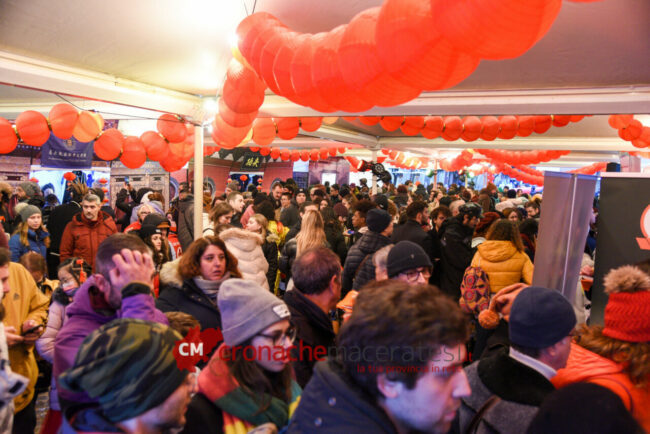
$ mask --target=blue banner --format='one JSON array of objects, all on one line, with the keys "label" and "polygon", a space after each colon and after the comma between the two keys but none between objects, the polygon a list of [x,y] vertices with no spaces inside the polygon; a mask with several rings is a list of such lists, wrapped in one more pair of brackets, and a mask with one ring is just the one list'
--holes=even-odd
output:
[{"label": "blue banner", "polygon": [[92,168],[93,148],[94,141],[88,142],[80,142],[73,137],[65,140],[57,137],[52,132],[47,142],[42,146],[41,167],[66,168]]}]

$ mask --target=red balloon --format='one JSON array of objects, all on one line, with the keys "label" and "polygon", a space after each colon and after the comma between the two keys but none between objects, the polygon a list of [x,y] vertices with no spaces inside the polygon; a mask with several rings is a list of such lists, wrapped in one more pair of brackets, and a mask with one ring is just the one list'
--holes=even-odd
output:
[{"label": "red balloon", "polygon": [[225,103],[233,112],[241,114],[249,114],[257,111],[264,101],[264,93],[267,86],[260,79],[255,72],[239,63],[236,59],[232,59],[229,65],[222,91],[222,97]]},{"label": "red balloon", "polygon": [[187,130],[182,120],[178,117],[171,114],[163,114],[158,118],[157,125],[158,130],[169,142],[181,142],[185,140],[187,134]]},{"label": "red balloon", "polygon": [[18,139],[11,124],[7,119],[0,117],[0,154],[6,154],[11,152],[15,149],[17,145]]},{"label": "red balloon", "polygon": [[443,139],[450,141],[454,141],[461,137],[462,131],[462,120],[457,116],[448,116],[443,119],[444,123],[444,129],[441,135]]},{"label": "red balloon", "polygon": [[94,153],[101,159],[108,161],[116,159],[122,151],[123,145],[125,140],[123,134],[115,128],[111,128],[104,131],[94,143]]},{"label": "red balloon", "polygon": [[78,111],[71,104],[65,103],[59,103],[52,107],[49,113],[49,120],[52,131],[57,138],[64,139],[69,139],[72,137],[74,128],[78,118]]},{"label": "red balloon", "polygon": [[283,118],[273,118],[277,126],[278,136],[285,140],[290,140],[294,138],[298,135],[299,131],[299,119],[295,117],[287,117]]},{"label": "red balloon", "polygon": [[463,130],[461,134],[461,138],[466,141],[472,141],[477,140],[480,136],[482,128],[482,124],[479,118],[475,116],[468,116],[463,119]]},{"label": "red balloon", "polygon": [[272,118],[257,118],[253,123],[253,133],[252,140],[256,143],[261,146],[267,146],[272,143],[275,138],[276,134],[276,125]]},{"label": "red balloon", "polygon": [[524,53],[546,34],[557,16],[561,6],[561,0],[529,0],[525,2],[518,0],[457,0],[452,2],[445,0],[430,0],[430,12],[433,17],[431,27],[437,29],[445,39],[453,44],[458,50],[481,58],[495,60],[518,57]]},{"label": "red balloon", "polygon": [[143,143],[138,137],[132,136],[125,137],[123,151],[120,160],[126,167],[133,169],[139,168],[141,166],[146,162],[146,152]]},{"label": "red balloon", "polygon": [[256,118],[258,114],[257,110],[253,112],[249,113],[237,113],[231,110],[225,103],[223,98],[220,98],[218,103],[219,109],[219,114],[224,121],[228,124],[234,127],[244,127],[252,124]]},{"label": "red balloon", "polygon": [[300,126],[304,131],[311,132],[317,131],[320,127],[322,123],[322,117],[303,117],[299,119],[300,121]]},{"label": "red balloon", "polygon": [[148,131],[139,136],[145,148],[146,152],[147,158],[153,161],[160,161],[165,160],[169,153],[169,148],[168,144],[160,134],[156,132],[152,131]]},{"label": "red balloon", "polygon": [[15,121],[16,129],[24,143],[31,146],[41,146],[49,139],[50,131],[45,116],[38,112],[31,110],[20,113]]}]

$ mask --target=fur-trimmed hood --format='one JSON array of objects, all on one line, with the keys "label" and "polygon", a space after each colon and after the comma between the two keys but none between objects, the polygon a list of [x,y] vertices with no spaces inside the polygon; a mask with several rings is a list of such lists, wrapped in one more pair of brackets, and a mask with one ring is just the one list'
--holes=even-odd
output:
[{"label": "fur-trimmed hood", "polygon": [[219,238],[223,240],[228,246],[233,245],[243,252],[251,252],[258,246],[260,246],[264,243],[261,235],[250,231],[238,228],[230,228],[219,233]]},{"label": "fur-trimmed hood", "polygon": [[183,286],[183,280],[179,273],[179,266],[180,258],[175,259],[175,260],[164,263],[160,271],[159,276],[160,286],[167,285],[171,285],[175,286],[179,288]]}]

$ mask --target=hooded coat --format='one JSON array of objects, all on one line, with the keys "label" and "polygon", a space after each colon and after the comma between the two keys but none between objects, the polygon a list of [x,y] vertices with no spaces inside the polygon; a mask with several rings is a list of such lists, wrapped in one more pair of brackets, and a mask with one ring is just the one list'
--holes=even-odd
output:
[{"label": "hooded coat", "polygon": [[[156,322],[168,325],[167,317],[160,311],[156,309],[150,287],[141,283],[131,283],[121,289],[122,300],[120,309],[115,310],[107,306],[104,297],[96,288],[96,278],[94,274],[88,278],[76,292],[72,303],[66,307],[66,314],[67,318],[55,338],[53,362],[53,377],[58,378],[61,373],[73,366],[77,351],[86,337],[101,326],[113,320],[120,318],[132,318]],[[59,388],[59,399],[63,411],[72,404],[92,402],[86,394],[74,394]]]},{"label": "hooded coat", "polygon": [[50,236],[48,232],[41,230],[35,231],[31,229],[28,229],[27,237],[29,245],[27,247],[21,242],[19,233],[12,235],[9,241],[9,246],[11,253],[11,262],[18,262],[23,255],[31,251],[33,251],[39,254],[44,258],[46,258],[47,248],[45,244],[45,239]]},{"label": "hooded coat", "polygon": [[97,220],[91,221],[86,218],[83,213],[76,214],[68,224],[65,229],[61,242],[60,249],[60,262],[72,257],[80,257],[93,267],[98,247],[103,240],[116,233],[117,229],[115,223],[111,217],[102,211],[99,211]]},{"label": "hooded coat", "polygon": [[[5,312],[5,317],[3,321],[5,327],[13,327],[18,331],[22,330],[22,324],[28,320],[33,320],[40,324],[46,324],[49,298],[40,291],[30,273],[20,264],[10,262],[9,267],[9,292],[4,295],[2,302]],[[38,374],[38,369],[35,357],[33,344],[19,343],[10,347],[8,351],[10,364],[12,371],[29,379],[29,383],[25,391],[14,399],[16,413],[25,408],[33,398]]]},{"label": "hooded coat", "polygon": [[269,266],[262,249],[263,240],[261,235],[247,230],[236,228],[231,228],[221,232],[218,237],[225,243],[228,250],[238,261],[238,267],[242,275],[242,279],[253,281],[269,291],[269,286],[266,273],[268,272]]},{"label": "hooded coat", "polygon": [[472,267],[480,267],[488,274],[491,292],[496,293],[503,288],[512,284],[523,282],[531,286],[533,275],[534,267],[528,256],[522,251],[518,251],[515,245],[509,241],[505,241],[487,240],[478,246],[475,254],[471,262]]}]

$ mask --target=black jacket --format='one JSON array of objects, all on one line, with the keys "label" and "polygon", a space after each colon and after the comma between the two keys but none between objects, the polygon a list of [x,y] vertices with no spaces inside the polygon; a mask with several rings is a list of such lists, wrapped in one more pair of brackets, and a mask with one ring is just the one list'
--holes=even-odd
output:
[{"label": "black jacket", "polygon": [[193,220],[194,218],[194,198],[191,194],[182,200],[179,200],[178,205],[178,221],[177,232],[179,241],[184,252],[194,240]]},{"label": "black jacket", "polygon": [[423,230],[421,225],[416,220],[409,219],[403,224],[394,227],[393,233],[391,239],[394,244],[406,240],[411,241],[421,246],[433,263],[433,251],[431,238],[428,233]]},{"label": "black jacket", "polygon": [[297,223],[290,227],[290,229],[285,238],[285,243],[294,238],[295,238],[300,231],[301,229],[301,219],[298,219]]},{"label": "black jacket", "polygon": [[312,378],[304,390],[299,404],[288,428],[288,433],[292,434],[323,433],[337,434],[341,433],[352,434],[397,434],[397,431],[385,412],[375,404],[371,397],[363,392],[358,386],[351,384],[351,380],[347,378],[339,366],[332,362],[323,361],[316,364]]},{"label": "black jacket", "polygon": [[261,247],[263,251],[269,267],[266,275],[270,290],[273,292],[275,285],[277,275],[278,267],[278,262],[279,256],[276,242],[265,240]]},{"label": "black jacket", "polygon": [[280,271],[287,276],[287,281],[291,276],[291,268],[296,257],[297,249],[297,243],[296,238],[291,238],[293,239],[287,241],[284,245],[281,252],[280,258],[278,263]]},{"label": "black jacket", "polygon": [[471,246],[471,241],[474,229],[463,224],[459,217],[446,219],[441,228],[441,233],[442,257],[441,262],[442,268],[442,272],[440,289],[444,292],[451,296],[454,300],[458,300],[460,296],[460,287],[465,270],[471,263],[475,250]]},{"label": "black jacket", "polygon": [[331,247],[334,253],[338,255],[342,264],[344,264],[346,259],[348,250],[345,238],[342,233],[337,230],[331,226],[325,226],[324,230],[326,237],[327,241]]},{"label": "black jacket", "polygon": [[[136,198],[136,190],[132,189],[129,193],[128,189],[122,188],[118,193],[116,197],[116,202],[115,204],[118,209],[124,212],[124,216],[115,223],[119,224],[123,228],[129,226],[132,213],[133,209],[137,205]],[[131,200],[129,202],[129,195]]]},{"label": "black jacket", "polygon": [[58,253],[63,233],[67,225],[77,213],[81,212],[81,206],[75,202],[71,202],[56,207],[51,211],[47,227],[50,234],[50,246],[48,250],[49,252]]},{"label": "black jacket", "polygon": [[299,210],[293,205],[291,205],[285,209],[282,209],[280,218],[280,222],[287,227],[291,227],[295,225],[300,219]]},{"label": "black jacket", "polygon": [[193,279],[187,279],[183,281],[182,289],[172,285],[165,285],[161,287],[159,297],[156,301],[156,307],[163,312],[180,311],[194,316],[200,323],[201,331],[208,328],[221,329],[221,323],[220,312],[216,304],[212,302],[194,282]]},{"label": "black jacket", "polygon": [[442,271],[441,261],[442,251],[442,245],[440,240],[440,236],[438,232],[434,226],[428,233],[431,245],[431,259],[434,266],[432,274],[429,283],[434,285],[440,287],[441,283]]},{"label": "black jacket", "polygon": [[215,434],[224,432],[224,422],[222,409],[217,406],[201,393],[196,393],[192,398],[189,404],[185,415],[186,423],[180,434],[192,434],[208,432]]},{"label": "black jacket", "polygon": [[334,348],[335,336],[331,320],[328,315],[301,293],[298,288],[286,292],[283,299],[291,313],[291,322],[297,329],[297,339],[291,350],[292,362],[297,382],[303,389],[312,376],[313,368],[316,362],[316,357],[323,360],[329,352],[330,348]]},{"label": "black jacket", "polygon": [[358,289],[368,282],[374,280],[375,276],[374,266],[372,263],[372,256],[377,250],[391,243],[389,237],[368,230],[350,249],[345,262],[342,279],[342,298],[351,289]]}]

